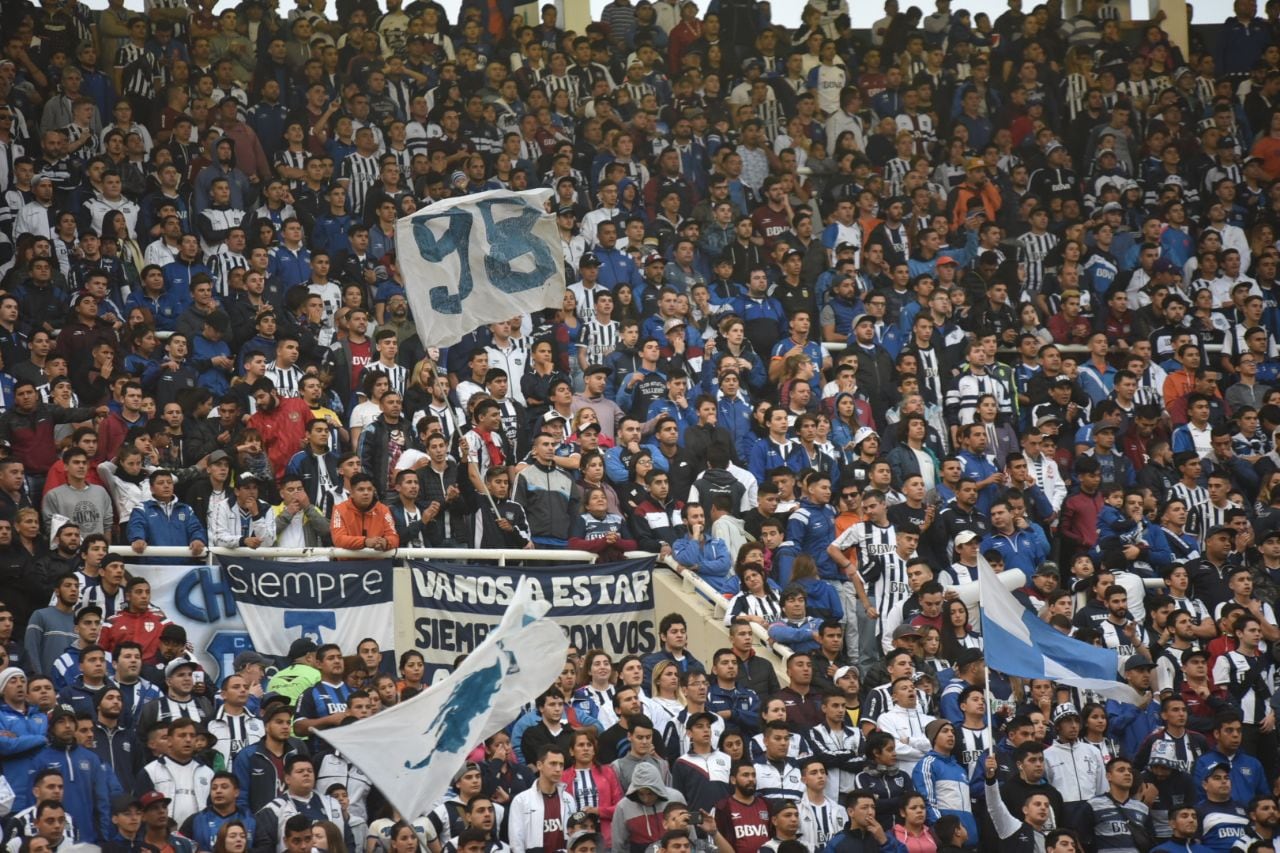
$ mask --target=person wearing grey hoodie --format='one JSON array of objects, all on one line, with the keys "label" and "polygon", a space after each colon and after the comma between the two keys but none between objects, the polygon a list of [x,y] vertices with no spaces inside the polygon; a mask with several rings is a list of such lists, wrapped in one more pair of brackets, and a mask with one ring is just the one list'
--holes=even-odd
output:
[{"label": "person wearing grey hoodie", "polygon": [[612,853],[644,853],[649,845],[661,838],[666,829],[662,813],[669,802],[684,802],[683,795],[664,784],[662,772],[657,766],[646,761],[636,766],[625,797],[616,807],[613,818],[612,841]]}]

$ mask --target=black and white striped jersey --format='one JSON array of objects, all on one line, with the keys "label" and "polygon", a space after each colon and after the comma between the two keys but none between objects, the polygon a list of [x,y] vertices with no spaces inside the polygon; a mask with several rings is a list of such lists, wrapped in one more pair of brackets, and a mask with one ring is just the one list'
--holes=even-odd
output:
[{"label": "black and white striped jersey", "polygon": [[[1206,533],[1215,527],[1226,524],[1226,514],[1229,510],[1241,508],[1238,505],[1228,502],[1222,506],[1216,506],[1210,501],[1206,500],[1195,508],[1193,512],[1189,513],[1187,525],[1188,529],[1196,533],[1202,542]],[[1192,515],[1196,519],[1192,523]]]},{"label": "black and white striped jersey", "polygon": [[1197,535],[1201,532],[1199,528],[1200,519],[1198,511],[1201,505],[1209,502],[1207,487],[1201,486],[1189,487],[1179,481],[1171,489],[1173,496],[1183,501],[1188,511],[1186,530]]},{"label": "black and white striped jersey", "polygon": [[249,262],[243,255],[225,250],[214,253],[206,260],[213,278],[215,293],[224,300],[232,297],[229,283],[229,277],[233,269],[249,269]]},{"label": "black and white striped jersey", "polygon": [[1059,242],[1058,236],[1050,232],[1039,234],[1028,232],[1016,238],[1018,249],[1018,261],[1026,264],[1026,292],[1037,293],[1042,289],[1044,277],[1044,260]]},{"label": "black and white striped jersey", "polygon": [[619,324],[613,320],[604,325],[592,317],[583,322],[583,326],[580,336],[580,346],[586,350],[588,365],[604,364],[607,356],[616,350],[620,335]]},{"label": "black and white striped jersey", "polygon": [[157,65],[154,55],[144,48],[135,44],[131,41],[125,41],[116,50],[115,67],[121,70],[122,95],[146,99],[154,99],[156,95],[154,80],[157,74]]},{"label": "black and white striped jersey", "polygon": [[364,156],[357,152],[353,152],[342,161],[340,172],[340,180],[345,180],[348,185],[348,196],[352,212],[358,215],[363,215],[363,206],[369,190],[378,179],[380,169],[377,156]]},{"label": "black and white striped jersey", "polygon": [[[304,169],[306,160],[310,153],[305,150],[294,151],[287,149],[275,153],[272,164],[277,167],[282,166],[293,169]],[[303,180],[292,180],[288,182],[292,190],[298,190],[303,184]]]},{"label": "black and white striped jersey", "polygon": [[375,361],[367,365],[365,370],[384,373],[390,380],[391,390],[403,397],[408,379],[408,369],[400,365],[387,366],[380,361]]},{"label": "black and white striped jersey", "polygon": [[[883,615],[904,602],[912,595],[907,580],[907,564],[915,555],[904,558],[899,555],[896,550],[892,550],[869,561],[863,561],[859,570],[868,588],[868,595],[873,601],[877,610]],[[871,592],[874,584],[874,594]]]},{"label": "black and white striped jersey", "polygon": [[279,367],[273,359],[268,365],[265,376],[273,381],[279,395],[284,398],[295,398],[300,396],[300,384],[305,374],[296,364],[286,368]]}]

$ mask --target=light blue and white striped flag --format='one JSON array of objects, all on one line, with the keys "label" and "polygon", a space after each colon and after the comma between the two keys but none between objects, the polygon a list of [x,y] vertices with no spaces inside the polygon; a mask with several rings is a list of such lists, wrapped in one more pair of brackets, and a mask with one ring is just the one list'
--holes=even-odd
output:
[{"label": "light blue and white striped flag", "polygon": [[517,192],[494,190],[442,200],[397,221],[396,229],[397,261],[420,340],[424,347],[451,346],[476,327],[549,308],[562,307],[566,283],[562,248],[554,215],[543,208],[553,192],[545,188]]},{"label": "light blue and white striped flag", "polygon": [[466,659],[457,670],[422,693],[358,723],[317,733],[362,771],[407,820],[422,815],[443,796],[457,770],[465,763],[468,754],[481,740],[514,720],[523,706],[551,687],[564,667],[569,640],[560,625],[545,617],[550,604],[535,596],[536,581],[525,577],[516,589],[499,626]]},{"label": "light blue and white striped flag", "polygon": [[1044,621],[1035,613],[1025,608],[1001,582],[986,560],[979,556],[979,572],[981,619],[985,660],[989,667],[1007,675],[1028,678],[1048,679],[1073,687],[1094,691],[1108,698],[1133,703],[1141,701],[1139,695],[1126,684],[1116,680],[1118,656],[1115,650],[1091,645],[1064,635]]}]

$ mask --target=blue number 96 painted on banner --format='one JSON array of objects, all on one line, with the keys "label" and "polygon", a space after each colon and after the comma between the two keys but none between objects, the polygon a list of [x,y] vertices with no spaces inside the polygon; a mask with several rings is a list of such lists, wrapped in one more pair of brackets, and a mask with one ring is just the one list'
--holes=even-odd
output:
[{"label": "blue number 96 painted on banner", "polygon": [[[522,202],[490,198],[476,203],[484,231],[480,253],[484,259],[484,285],[490,285],[507,294],[516,294],[542,286],[558,270],[556,260],[546,243],[532,232],[540,217],[536,209]],[[431,285],[428,289],[431,309],[442,314],[455,315],[461,314],[463,303],[474,293],[476,272],[469,261],[473,226],[477,221],[468,211],[452,210],[433,216],[414,219],[413,237],[423,261],[442,263],[457,254],[459,274],[456,291],[451,292],[450,284]],[[442,222],[448,225],[438,237],[431,224]],[[520,270],[514,268],[515,261],[527,259]],[[502,218],[495,218],[495,213],[502,214]]]}]

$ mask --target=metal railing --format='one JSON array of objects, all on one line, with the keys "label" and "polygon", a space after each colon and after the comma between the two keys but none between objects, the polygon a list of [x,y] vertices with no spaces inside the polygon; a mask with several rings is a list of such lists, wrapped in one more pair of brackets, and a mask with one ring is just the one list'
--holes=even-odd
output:
[{"label": "metal railing", "polygon": [[[507,566],[507,561],[562,562],[596,563],[597,555],[580,550],[420,548],[401,548],[388,551],[369,549],[351,550],[331,547],[297,548],[264,547],[255,549],[215,547],[205,549],[199,556],[193,555],[189,548],[177,546],[149,546],[140,554],[129,546],[117,545],[110,548],[110,552],[129,558],[173,558],[185,560],[204,560],[211,565],[216,556],[262,559],[308,559],[322,560],[345,559],[391,559],[487,560],[496,562],[500,566]],[[645,552],[630,552],[628,556],[653,556]]]}]

